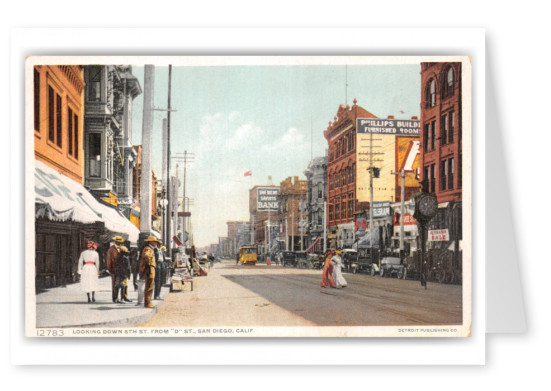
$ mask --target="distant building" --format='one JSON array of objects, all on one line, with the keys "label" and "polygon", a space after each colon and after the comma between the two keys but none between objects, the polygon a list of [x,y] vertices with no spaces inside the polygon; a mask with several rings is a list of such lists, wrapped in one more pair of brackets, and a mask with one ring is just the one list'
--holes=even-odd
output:
[{"label": "distant building", "polygon": [[254,186],[249,192],[249,204],[251,235],[251,244],[255,244],[259,246],[260,253],[265,253],[267,248],[277,247],[277,241],[279,214],[279,197],[280,187],[271,185],[269,186]]},{"label": "distant building", "polygon": [[306,250],[307,212],[306,206],[307,186],[307,181],[294,176],[295,177],[289,177],[280,183],[280,188],[279,201],[280,211],[279,216],[280,238],[285,244],[285,249],[292,251]]},{"label": "distant building", "polygon": [[307,179],[307,220],[308,228],[307,232],[308,236],[307,243],[308,247],[312,246],[311,251],[319,252],[323,249],[324,233],[324,224],[325,220],[324,216],[327,198],[327,156],[313,158],[304,173]]}]

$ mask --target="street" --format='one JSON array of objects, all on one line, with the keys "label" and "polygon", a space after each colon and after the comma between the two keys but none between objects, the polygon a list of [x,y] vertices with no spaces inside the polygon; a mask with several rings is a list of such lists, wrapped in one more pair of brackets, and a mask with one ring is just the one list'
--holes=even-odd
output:
[{"label": "street", "polygon": [[234,260],[224,260],[210,269],[208,277],[195,277],[193,293],[187,285],[184,291],[169,293],[163,302],[159,303],[158,312],[148,321],[137,327],[163,327],[186,326],[192,327],[241,326],[284,326],[288,327],[309,326],[388,326],[411,325],[453,325],[462,323],[462,285],[428,283],[428,289],[421,287],[418,281],[384,278],[362,274],[344,274],[349,286],[344,289],[320,288],[321,270],[308,270],[261,264],[254,266],[237,266]]}]

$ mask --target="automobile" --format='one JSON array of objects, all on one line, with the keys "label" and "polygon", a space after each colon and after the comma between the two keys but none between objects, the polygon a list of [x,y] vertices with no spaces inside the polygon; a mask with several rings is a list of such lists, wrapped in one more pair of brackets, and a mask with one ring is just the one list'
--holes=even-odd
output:
[{"label": "automobile", "polygon": [[370,248],[360,248],[357,252],[357,261],[355,265],[351,269],[352,273],[366,272],[373,276],[380,271],[378,259],[380,258],[379,251],[376,247],[371,250]]},{"label": "automobile", "polygon": [[348,272],[355,273],[358,271],[358,253],[356,250],[350,249],[342,249],[343,253],[342,258],[345,268]]},{"label": "automobile", "polygon": [[295,266],[296,256],[295,258],[295,253],[291,251],[284,251],[283,253],[282,251],[283,262],[283,266],[289,266],[293,267]]},{"label": "automobile", "polygon": [[300,252],[295,252],[295,265],[297,268],[304,269],[308,269],[312,268],[307,256],[307,253],[303,251],[298,251]]},{"label": "automobile", "polygon": [[397,278],[401,279],[405,279],[407,274],[407,269],[405,265],[401,263],[400,257],[387,256],[382,258],[379,270],[379,274],[381,277],[388,276],[396,275]]},{"label": "automobile", "polygon": [[205,265],[208,261],[208,257],[207,253],[201,253],[198,258],[198,261],[200,265]]},{"label": "automobile", "polygon": [[319,270],[323,269],[325,260],[323,254],[312,253],[308,253],[307,258],[308,261],[312,269]]}]

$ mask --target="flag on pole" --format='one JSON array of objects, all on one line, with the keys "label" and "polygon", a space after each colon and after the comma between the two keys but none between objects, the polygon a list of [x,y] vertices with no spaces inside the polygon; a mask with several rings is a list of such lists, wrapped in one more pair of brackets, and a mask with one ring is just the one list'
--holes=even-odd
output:
[{"label": "flag on pole", "polygon": [[249,171],[245,172],[244,174],[245,178],[247,176],[252,176],[252,173],[250,169]]}]

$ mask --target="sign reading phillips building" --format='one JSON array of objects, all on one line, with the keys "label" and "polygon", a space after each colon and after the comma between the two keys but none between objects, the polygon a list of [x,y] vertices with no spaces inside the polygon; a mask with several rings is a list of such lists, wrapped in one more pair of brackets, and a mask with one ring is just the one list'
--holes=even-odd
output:
[{"label": "sign reading phillips building", "polygon": [[257,187],[257,211],[278,211],[279,206],[278,201],[279,192],[279,188],[273,187]]},{"label": "sign reading phillips building", "polygon": [[385,135],[408,136],[420,136],[420,120],[413,119],[409,120],[391,119],[363,118],[357,118],[357,134],[378,134]]}]

